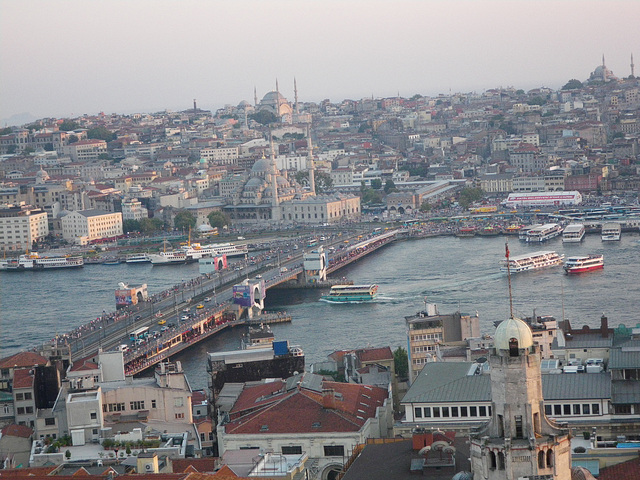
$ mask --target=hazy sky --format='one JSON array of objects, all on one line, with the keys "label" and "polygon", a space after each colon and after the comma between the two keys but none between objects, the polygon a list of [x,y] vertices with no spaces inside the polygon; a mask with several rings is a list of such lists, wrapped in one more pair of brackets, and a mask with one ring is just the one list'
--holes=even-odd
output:
[{"label": "hazy sky", "polygon": [[189,108],[196,97],[199,106],[210,108],[252,99],[255,85],[259,99],[279,81],[280,92],[293,101],[293,80],[296,76],[300,101],[359,99],[363,97],[443,93],[509,86],[526,89],[541,86],[558,88],[571,78],[586,79],[605,53],[607,66],[618,76],[630,74],[630,52],[636,53],[636,75],[640,75],[640,0],[550,0],[203,0],[199,1],[131,0],[10,0],[0,0],[0,119],[24,112],[37,116],[72,116],[86,113],[152,111]]}]

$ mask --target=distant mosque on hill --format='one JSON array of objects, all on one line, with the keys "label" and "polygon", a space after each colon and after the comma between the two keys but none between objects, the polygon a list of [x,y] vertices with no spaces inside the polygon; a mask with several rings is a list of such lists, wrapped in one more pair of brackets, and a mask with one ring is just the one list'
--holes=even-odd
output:
[{"label": "distant mosque on hill", "polygon": [[293,106],[280,92],[278,81],[276,78],[276,86],[275,90],[266,93],[260,102],[258,102],[257,91],[254,86],[254,107],[256,112],[263,111],[268,111],[273,114],[279,119],[281,123],[289,124],[296,123],[311,123],[311,116],[308,114],[300,113],[299,109],[297,83],[294,77],[294,101]]},{"label": "distant mosque on hill", "polygon": [[[606,83],[619,80],[610,69],[607,68],[605,62],[605,57],[603,54],[602,59],[602,64],[597,66],[594,70],[590,75],[586,83]],[[630,59],[630,78],[635,78],[635,67],[632,53]]]}]

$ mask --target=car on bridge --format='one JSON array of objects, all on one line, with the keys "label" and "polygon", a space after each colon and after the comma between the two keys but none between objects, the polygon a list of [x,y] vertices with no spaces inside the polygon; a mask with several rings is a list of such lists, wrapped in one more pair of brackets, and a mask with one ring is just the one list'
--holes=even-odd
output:
[{"label": "car on bridge", "polygon": [[197,305],[196,308],[197,309],[203,309],[204,307],[205,306],[201,303]]},{"label": "car on bridge", "polygon": [[166,324],[166,320],[163,319],[159,321],[158,322],[159,325],[163,325]]}]

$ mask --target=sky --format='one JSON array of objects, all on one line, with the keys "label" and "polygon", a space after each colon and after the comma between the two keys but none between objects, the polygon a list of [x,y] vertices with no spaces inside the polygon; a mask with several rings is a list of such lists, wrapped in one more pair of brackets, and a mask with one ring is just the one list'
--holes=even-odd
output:
[{"label": "sky", "polygon": [[630,75],[630,54],[636,53],[636,74],[640,76],[640,0],[171,0],[0,0],[0,117],[3,126],[15,115],[70,117],[84,114],[150,112],[191,108],[194,97],[202,109],[253,101],[254,86],[260,99],[278,83],[281,94],[293,101],[293,78],[297,79],[299,102],[393,96],[436,95],[440,93],[481,91],[502,86],[528,89],[543,86],[559,88],[571,78],[586,79],[605,55],[606,64],[618,77]]}]

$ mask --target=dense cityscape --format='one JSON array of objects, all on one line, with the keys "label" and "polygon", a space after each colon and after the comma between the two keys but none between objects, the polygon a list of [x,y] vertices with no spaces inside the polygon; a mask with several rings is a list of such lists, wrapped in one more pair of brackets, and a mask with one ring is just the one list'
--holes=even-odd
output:
[{"label": "dense cityscape", "polygon": [[[160,292],[122,284],[115,293],[114,312],[91,312],[97,320],[0,360],[1,425],[0,458],[11,475],[86,475],[110,478],[134,474],[157,478],[264,478],[297,480],[406,479],[418,474],[433,479],[616,479],[640,477],[640,361],[638,327],[612,326],[604,313],[597,327],[580,328],[567,319],[544,316],[502,318],[492,335],[481,334],[478,313],[442,312],[425,298],[423,311],[405,317],[406,345],[360,345],[335,351],[323,362],[305,365],[304,348],[275,337],[266,324],[296,321],[284,312],[263,312],[267,289],[327,289],[321,300],[335,303],[372,301],[378,285],[353,285],[339,275],[340,269],[368,255],[384,255],[387,244],[436,236],[498,236],[537,244],[555,236],[579,243],[585,234],[638,236],[640,225],[640,83],[631,54],[628,72],[614,74],[603,60],[589,73],[578,72],[559,89],[503,87],[477,92],[316,102],[304,102],[304,84],[274,79],[274,89],[262,94],[256,85],[251,97],[211,112],[200,108],[196,99],[182,111],[47,118],[0,130],[0,275],[47,275],[39,270],[132,262],[161,264],[198,262],[200,275]],[[211,377],[208,390],[193,390],[180,362],[170,358],[201,340],[236,327],[248,332],[245,350],[209,353],[201,368]],[[562,264],[563,257],[546,252],[511,257],[507,246],[503,269],[509,274]],[[604,267],[601,257],[565,258],[567,274]]]}]

